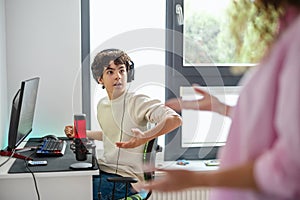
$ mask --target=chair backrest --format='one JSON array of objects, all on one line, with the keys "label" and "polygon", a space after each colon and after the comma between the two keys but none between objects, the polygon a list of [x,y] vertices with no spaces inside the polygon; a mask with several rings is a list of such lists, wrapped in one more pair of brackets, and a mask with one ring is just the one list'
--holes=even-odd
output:
[{"label": "chair backrest", "polygon": [[[145,144],[144,150],[143,161],[145,165],[154,166],[155,166],[156,156],[157,152],[161,152],[162,150],[162,149],[157,143],[158,138],[155,138]],[[155,171],[145,171],[144,174],[144,178],[146,181],[153,180],[155,175]],[[151,196],[152,192],[153,191],[149,191],[146,198],[144,199],[148,199]]]}]

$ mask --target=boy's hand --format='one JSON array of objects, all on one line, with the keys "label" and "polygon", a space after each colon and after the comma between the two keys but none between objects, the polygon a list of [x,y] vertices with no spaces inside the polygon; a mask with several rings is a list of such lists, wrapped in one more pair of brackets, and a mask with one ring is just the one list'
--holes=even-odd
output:
[{"label": "boy's hand", "polygon": [[66,125],[64,131],[67,137],[72,139],[73,137],[74,139],[75,135],[74,131],[73,126],[69,125],[67,127]]},{"label": "boy's hand", "polygon": [[134,148],[146,143],[148,141],[146,137],[145,136],[142,131],[137,128],[133,128],[132,130],[131,128],[131,131],[133,134],[134,135],[129,141],[125,142],[116,142],[116,146],[122,148]]}]

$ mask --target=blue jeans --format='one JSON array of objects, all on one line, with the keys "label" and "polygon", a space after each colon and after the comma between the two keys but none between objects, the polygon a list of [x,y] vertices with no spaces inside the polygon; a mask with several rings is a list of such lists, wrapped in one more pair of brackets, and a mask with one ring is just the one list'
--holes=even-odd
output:
[{"label": "blue jeans", "polygon": [[[101,171],[100,176],[98,175],[94,175],[93,178],[93,200],[98,200],[98,191],[102,192],[101,193],[101,200],[112,200],[113,182],[108,182],[107,179],[109,177],[121,177],[121,176],[114,174],[108,173]],[[125,197],[126,185],[127,184],[121,183],[116,183],[115,188],[115,189],[114,199],[120,199]],[[131,185],[132,184],[129,184],[128,189],[128,196],[135,194],[135,193]]]}]

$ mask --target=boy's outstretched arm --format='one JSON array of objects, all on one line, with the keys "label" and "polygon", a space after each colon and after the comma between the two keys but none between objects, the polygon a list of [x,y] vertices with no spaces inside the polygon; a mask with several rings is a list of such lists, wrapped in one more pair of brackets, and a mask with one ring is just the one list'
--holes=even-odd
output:
[{"label": "boy's outstretched arm", "polygon": [[181,116],[177,115],[171,115],[164,118],[161,122],[157,123],[155,127],[144,132],[136,128],[135,128],[130,131],[136,136],[126,142],[116,142],[116,146],[122,148],[133,148],[141,145],[146,143],[147,142],[164,134],[166,134],[181,126],[182,122]]}]

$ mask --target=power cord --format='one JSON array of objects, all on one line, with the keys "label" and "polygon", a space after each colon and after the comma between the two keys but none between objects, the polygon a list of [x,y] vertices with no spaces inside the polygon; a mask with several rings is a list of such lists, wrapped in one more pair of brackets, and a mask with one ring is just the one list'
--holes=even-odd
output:
[{"label": "power cord", "polygon": [[[40,196],[37,185],[36,179],[34,174],[31,170],[28,165],[28,161],[32,154],[29,156],[25,158],[27,159],[24,159],[25,165],[28,171],[32,174],[35,186],[35,188],[38,198],[38,200],[40,200]],[[0,167],[4,166],[13,156],[15,153],[16,149],[14,149],[13,148],[12,153],[4,162],[0,164]]]},{"label": "power cord", "polygon": [[14,149],[13,148],[12,153],[4,162],[0,164],[0,168],[6,164],[13,156],[15,153],[16,149]]},{"label": "power cord", "polygon": [[32,171],[28,165],[28,158],[32,156],[34,153],[33,153],[24,160],[26,168],[31,174],[33,178],[36,192],[38,199],[39,200],[40,200],[40,196],[37,183],[36,178],[33,171]]}]

